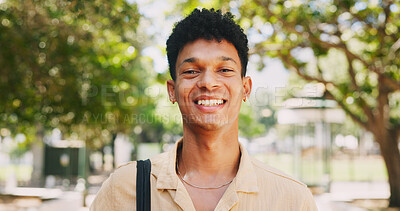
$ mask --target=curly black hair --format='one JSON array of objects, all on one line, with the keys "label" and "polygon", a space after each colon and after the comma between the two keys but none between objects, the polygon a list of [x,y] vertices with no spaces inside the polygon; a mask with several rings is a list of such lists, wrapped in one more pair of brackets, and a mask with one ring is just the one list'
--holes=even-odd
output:
[{"label": "curly black hair", "polygon": [[172,32],[167,41],[167,54],[169,65],[170,75],[174,81],[176,78],[176,63],[179,52],[188,42],[194,41],[200,38],[211,40],[215,39],[219,42],[225,39],[227,41],[233,44],[237,51],[242,65],[241,75],[244,77],[246,73],[248,60],[248,42],[247,37],[244,33],[242,28],[233,20],[234,16],[229,12],[222,14],[220,10],[209,9],[194,9],[191,14],[182,20],[177,22]]}]

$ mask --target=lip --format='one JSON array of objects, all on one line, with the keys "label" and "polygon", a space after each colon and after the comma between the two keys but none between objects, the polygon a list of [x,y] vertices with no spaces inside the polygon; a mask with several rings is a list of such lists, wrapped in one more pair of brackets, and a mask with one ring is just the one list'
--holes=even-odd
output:
[{"label": "lip", "polygon": [[205,106],[197,104],[195,104],[196,108],[198,108],[200,111],[208,113],[216,112],[217,110],[222,109],[225,105],[225,103],[223,103],[223,104],[211,106]]},{"label": "lip", "polygon": [[227,101],[225,98],[216,96],[201,95],[197,97],[194,99],[194,102],[200,100],[210,100],[214,99],[218,100],[221,99],[225,101]]},{"label": "lip", "polygon": [[[200,110],[200,111],[208,113],[216,112],[217,110],[222,109],[225,105],[227,101],[226,99],[221,97],[215,96],[202,95],[197,97],[196,97],[193,102],[196,105],[194,106]],[[210,106],[206,106],[197,104],[196,102],[200,100],[222,100],[225,102],[222,104]]]}]

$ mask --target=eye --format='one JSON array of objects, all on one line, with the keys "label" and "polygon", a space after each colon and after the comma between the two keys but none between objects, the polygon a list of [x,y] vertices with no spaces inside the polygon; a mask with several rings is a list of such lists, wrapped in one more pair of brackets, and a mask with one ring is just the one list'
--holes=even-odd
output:
[{"label": "eye", "polygon": [[188,71],[184,71],[183,74],[195,74],[198,72],[194,70],[186,70]]},{"label": "eye", "polygon": [[221,69],[220,72],[230,72],[234,70],[228,69]]}]

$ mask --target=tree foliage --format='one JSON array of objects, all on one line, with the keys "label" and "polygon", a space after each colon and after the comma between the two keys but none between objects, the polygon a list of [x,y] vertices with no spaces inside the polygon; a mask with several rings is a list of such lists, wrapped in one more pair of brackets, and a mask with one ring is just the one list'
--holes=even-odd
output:
[{"label": "tree foliage", "polygon": [[154,99],[144,94],[149,82],[150,63],[146,57],[137,57],[142,47],[143,38],[137,30],[140,17],[137,6],[122,0],[102,1],[104,0],[89,1],[46,0],[42,1],[32,0],[26,1],[18,0],[16,1],[3,1],[0,6],[0,128],[8,128],[14,134],[22,131],[28,138],[28,142],[33,140],[38,128],[48,129],[59,128],[66,134],[74,138],[86,140],[89,145],[99,147],[116,132],[127,132],[138,123],[138,114],[149,113],[154,106]]},{"label": "tree foliage", "polygon": [[[251,138],[259,136],[266,133],[266,126],[259,120],[263,119],[260,115],[256,115],[255,113],[255,109],[254,109],[249,105],[245,103],[243,104],[242,105],[241,110],[239,114],[239,135],[247,138],[251,140]],[[260,110],[256,112],[260,113]]]}]

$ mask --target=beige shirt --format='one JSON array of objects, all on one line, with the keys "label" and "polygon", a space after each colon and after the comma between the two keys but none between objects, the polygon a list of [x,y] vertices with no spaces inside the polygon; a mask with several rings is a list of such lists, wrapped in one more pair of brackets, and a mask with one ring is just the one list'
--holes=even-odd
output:
[{"label": "beige shirt", "polygon": [[[250,157],[242,145],[240,146],[241,154],[239,168],[236,176],[225,192],[215,209],[216,211],[235,210],[290,211],[316,211],[317,209],[311,193],[305,185],[274,169],[265,164]],[[151,159],[151,210],[195,210],[194,206],[188,193],[175,171],[176,159],[176,153],[181,140],[175,146],[174,150],[158,155]],[[102,210],[107,211],[116,210],[121,211],[136,210],[136,162],[129,162],[116,170],[103,184],[89,210],[97,211]]]}]

